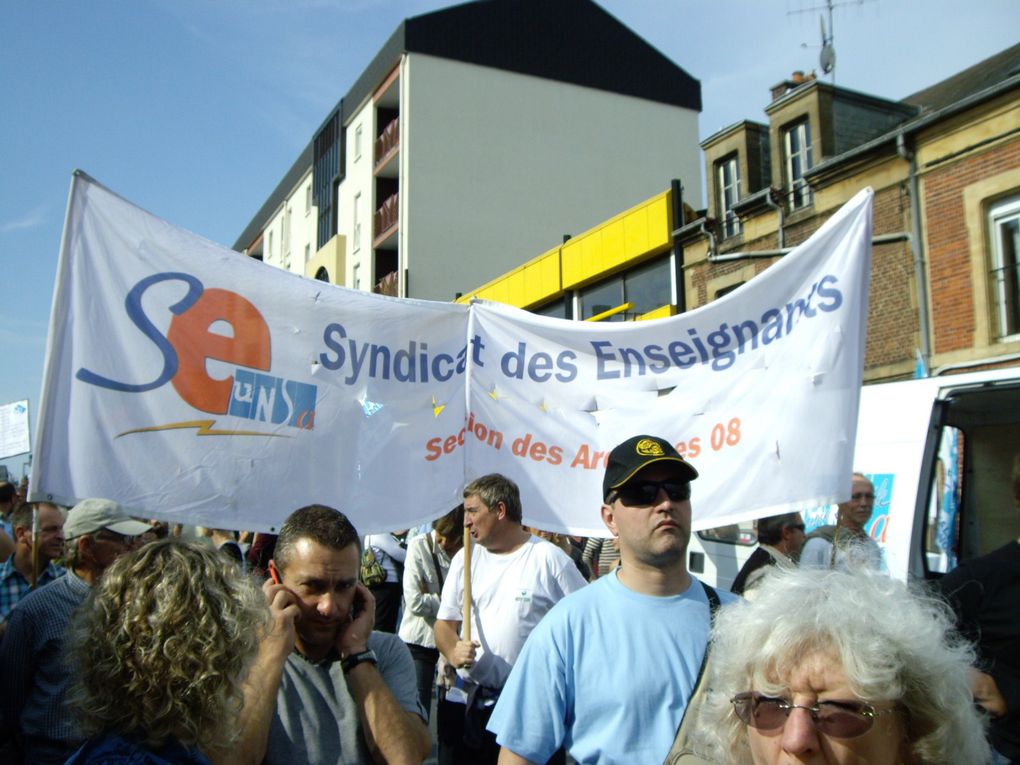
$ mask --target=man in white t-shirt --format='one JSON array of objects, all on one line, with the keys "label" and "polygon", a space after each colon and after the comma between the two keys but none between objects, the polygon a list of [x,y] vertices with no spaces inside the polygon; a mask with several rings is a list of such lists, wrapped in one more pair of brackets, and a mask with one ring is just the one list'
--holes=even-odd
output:
[{"label": "man in white t-shirt", "polygon": [[805,568],[827,569],[832,568],[844,570],[848,567],[864,567],[878,570],[882,569],[883,560],[881,546],[865,531],[865,526],[872,516],[875,499],[874,484],[864,475],[856,471],[852,477],[852,486],[850,499],[838,505],[837,522],[835,526],[822,526],[809,533],[801,552],[800,565]]},{"label": "man in white t-shirt", "polygon": [[500,748],[485,727],[496,700],[531,630],[560,598],[583,587],[585,582],[569,557],[554,545],[533,535],[523,527],[519,489],[512,480],[496,473],[474,480],[464,489],[465,528],[473,545],[470,572],[471,606],[471,640],[460,638],[464,592],[464,551],[454,556],[443,590],[435,630],[436,644],[449,663],[458,670],[459,684],[447,693],[438,710],[439,765],[458,763],[496,764]]}]

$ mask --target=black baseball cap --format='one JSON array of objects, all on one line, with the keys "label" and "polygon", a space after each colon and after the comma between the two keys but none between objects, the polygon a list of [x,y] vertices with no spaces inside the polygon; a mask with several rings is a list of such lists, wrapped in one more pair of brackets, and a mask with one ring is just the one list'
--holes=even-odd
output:
[{"label": "black baseball cap", "polygon": [[638,472],[649,465],[663,463],[673,468],[680,479],[686,482],[692,481],[698,477],[698,473],[677,451],[667,440],[658,437],[646,435],[637,435],[618,445],[610,452],[603,482],[603,498],[607,497],[611,491],[624,485]]}]

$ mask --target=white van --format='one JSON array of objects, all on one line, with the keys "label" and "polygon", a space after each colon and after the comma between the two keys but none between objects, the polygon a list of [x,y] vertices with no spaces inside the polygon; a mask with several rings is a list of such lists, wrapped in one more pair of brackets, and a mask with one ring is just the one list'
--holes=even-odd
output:
[{"label": "white van", "polygon": [[[867,530],[883,549],[885,567],[895,578],[932,578],[953,568],[958,560],[985,554],[1020,536],[1020,511],[1013,505],[1010,477],[1014,456],[1020,452],[1020,368],[1010,368],[865,386],[862,390],[854,461],[855,469],[870,477],[876,488],[875,510]],[[694,533],[688,553],[690,570],[709,583],[727,590],[757,543],[752,521]],[[835,520],[835,507],[802,509],[808,530]]]}]

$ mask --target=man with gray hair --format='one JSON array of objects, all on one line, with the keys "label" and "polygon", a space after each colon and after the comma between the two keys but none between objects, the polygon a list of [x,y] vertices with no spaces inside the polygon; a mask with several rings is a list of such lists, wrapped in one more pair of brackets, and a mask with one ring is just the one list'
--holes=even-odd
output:
[{"label": "man with gray hair", "polygon": [[809,534],[802,550],[800,564],[803,568],[834,569],[844,570],[848,567],[864,567],[881,571],[883,563],[882,547],[866,532],[865,526],[872,517],[876,495],[873,483],[861,472],[853,472],[850,499],[838,504],[837,524],[818,527]]},{"label": "man with gray hair", "polygon": [[5,679],[4,692],[0,697],[0,742],[14,739],[23,752],[25,763],[64,763],[82,742],[82,737],[64,701],[70,674],[64,662],[64,639],[71,616],[113,562],[134,547],[134,538],[149,529],[148,524],[133,520],[119,504],[107,499],[85,499],[72,508],[64,525],[66,574],[46,587],[30,593],[12,610],[0,651],[0,668]]},{"label": "man with gray hair", "polygon": [[[587,584],[568,555],[558,547],[534,535],[522,526],[522,508],[518,486],[501,474],[491,474],[472,481],[463,491],[465,516],[465,545],[475,544],[469,568],[472,633],[469,641],[460,633],[466,585],[464,549],[454,556],[443,588],[435,628],[436,645],[462,678],[460,684],[447,693],[437,709],[440,765],[495,765],[500,754],[494,733],[484,730],[496,701],[529,634],[556,602]],[[558,762],[565,761],[560,752]]]},{"label": "man with gray hair", "polygon": [[786,569],[796,568],[798,555],[805,541],[805,524],[800,514],[793,512],[760,519],[757,524],[759,546],[747,560],[734,581],[731,590],[734,594],[745,595],[757,585],[771,567],[776,566]]}]

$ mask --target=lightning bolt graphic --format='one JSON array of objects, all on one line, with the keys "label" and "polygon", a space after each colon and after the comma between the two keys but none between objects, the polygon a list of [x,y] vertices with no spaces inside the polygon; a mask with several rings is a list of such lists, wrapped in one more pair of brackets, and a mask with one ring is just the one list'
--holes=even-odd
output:
[{"label": "lightning bolt graphic", "polygon": [[195,420],[134,429],[118,434],[115,438],[137,433],[196,428],[195,436],[251,436],[274,437],[291,437],[283,434],[267,433],[257,431],[227,430],[212,429],[216,421],[212,419],[205,420]]}]

